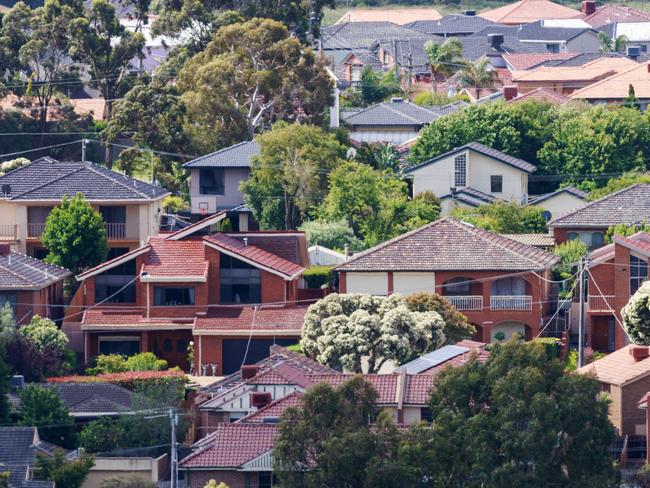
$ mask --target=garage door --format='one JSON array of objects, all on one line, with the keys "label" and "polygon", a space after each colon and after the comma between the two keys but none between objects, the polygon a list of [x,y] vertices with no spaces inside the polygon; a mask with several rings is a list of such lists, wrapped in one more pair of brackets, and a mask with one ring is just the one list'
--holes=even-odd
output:
[{"label": "garage door", "polygon": [[248,339],[224,339],[222,352],[223,356],[223,375],[230,374],[239,370],[246,354],[246,359],[244,364],[253,364],[269,356],[269,349],[271,345],[276,344],[284,346],[295,344],[299,341],[295,339],[255,339],[251,340],[247,355],[246,350]]}]

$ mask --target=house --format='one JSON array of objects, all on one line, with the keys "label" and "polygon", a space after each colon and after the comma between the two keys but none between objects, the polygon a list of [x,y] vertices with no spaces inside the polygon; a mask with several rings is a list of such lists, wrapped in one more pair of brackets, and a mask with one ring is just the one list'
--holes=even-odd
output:
[{"label": "house", "polygon": [[621,436],[646,435],[645,413],[637,407],[638,401],[650,391],[650,352],[647,346],[628,345],[616,351],[577,370],[579,374],[593,375],[600,385],[602,392],[608,397],[611,402],[609,409],[609,419]]},{"label": "house", "polygon": [[0,177],[0,241],[14,246],[22,253],[42,259],[47,253],[42,244],[41,236],[48,216],[53,207],[59,204],[64,197],[73,197],[81,192],[86,199],[104,218],[107,238],[111,256],[116,256],[137,248],[144,244],[149,237],[158,233],[163,199],[171,193],[161,187],[131,178],[101,166],[86,162],[61,162],[48,157],[43,157],[12,171]]},{"label": "house", "polygon": [[242,363],[253,363],[266,356],[271,344],[293,344],[299,339],[306,305],[295,305],[303,296],[302,274],[308,264],[308,253],[304,234],[300,232],[210,232],[209,228],[226,217],[224,211],[174,233],[150,238],[144,246],[106,262],[77,276],[80,286],[73,298],[65,319],[63,330],[70,335],[83,337],[83,343],[75,346],[83,351],[86,360],[98,354],[118,353],[127,355],[149,351],[168,361],[170,366],[179,366],[186,370],[190,367],[187,357],[189,341],[194,343],[194,370],[199,374],[227,374],[238,369]]},{"label": "house", "polygon": [[405,370],[408,375],[434,375],[446,368],[452,366],[456,367],[461,366],[474,357],[480,362],[485,362],[489,356],[489,351],[485,350],[486,343],[468,340],[464,340],[454,345],[446,345],[436,350],[421,356],[396,368],[394,372],[398,374]]},{"label": "house", "polygon": [[598,36],[598,32],[581,19],[553,19],[551,20],[542,20],[523,25],[518,32],[518,36],[521,41],[527,43],[536,43],[545,47],[547,51],[554,53],[569,52],[598,52],[601,46]]},{"label": "house", "polygon": [[361,81],[363,70],[367,67],[377,72],[383,72],[384,68],[382,62],[379,58],[378,52],[371,50],[359,49],[346,55],[338,67],[339,80],[343,80],[353,86],[357,86]]},{"label": "house", "polygon": [[588,203],[581,208],[553,218],[548,224],[558,244],[574,239],[580,239],[592,249],[604,246],[604,237],[608,228],[619,224],[635,225],[650,221],[650,184],[635,184],[594,201]]},{"label": "house", "polygon": [[412,87],[414,83],[423,82],[427,84],[427,90],[430,86],[431,78],[430,65],[428,57],[425,51],[424,47],[427,42],[431,42],[439,44],[444,41],[439,38],[413,38],[411,39],[398,39],[378,41],[371,46],[371,51],[381,63],[383,71],[396,69],[402,80],[403,88],[407,91]]},{"label": "house", "polygon": [[583,20],[594,28],[598,28],[607,24],[629,22],[643,22],[650,21],[650,13],[642,11],[638,9],[622,5],[608,4],[597,7],[595,0],[584,0],[582,4]]},{"label": "house", "polygon": [[642,53],[646,54],[650,45],[650,18],[640,22],[618,22],[600,26],[599,30],[605,33],[611,39],[616,39],[622,36],[626,39],[625,42],[626,46],[631,48],[632,46],[639,47]]},{"label": "house", "polygon": [[346,259],[346,255],[331,249],[319,245],[315,245],[308,248],[309,256],[309,261],[311,265],[331,266],[343,263]]},{"label": "house", "polygon": [[474,11],[467,11],[461,14],[450,14],[436,20],[418,20],[405,25],[407,27],[427,34],[431,34],[443,37],[462,37],[469,36],[492,24],[492,22],[482,17],[476,15]]},{"label": "house", "polygon": [[538,335],[542,324],[551,309],[548,302],[550,269],[558,260],[557,256],[540,249],[489,232],[451,218],[443,218],[355,255],[345,263],[335,268],[339,278],[338,291],[342,293],[369,293],[379,295],[398,293],[406,295],[418,292],[436,292],[444,296],[477,327],[476,341],[491,342],[497,337],[509,338],[517,332],[529,340]]},{"label": "house", "polygon": [[541,195],[531,196],[528,203],[533,206],[544,208],[544,216],[547,221],[551,220],[555,216],[559,216],[572,210],[584,207],[587,203],[586,199],[589,194],[573,186],[567,186],[546,194]]},{"label": "house", "polygon": [[57,447],[40,439],[37,427],[0,427],[0,473],[9,472],[9,488],[54,488],[54,481],[34,480],[34,464],[38,453],[51,456]]},{"label": "house", "polygon": [[501,236],[530,246],[539,248],[548,251],[552,251],[556,244],[554,237],[548,234],[501,234]]},{"label": "house", "polygon": [[515,31],[511,33],[504,33],[494,32],[496,29],[490,26],[471,36],[458,38],[463,46],[463,58],[470,61],[476,61],[485,57],[494,68],[505,68],[506,64],[503,57],[505,55],[517,53],[521,54],[526,53],[537,53],[545,51],[545,48],[529,43],[524,43],[519,40]]},{"label": "house", "polygon": [[648,279],[648,259],[650,255],[650,233],[640,232],[628,237],[614,235],[610,244],[593,251],[588,255],[588,268],[586,320],[588,342],[595,351],[609,352],[619,349],[629,342],[622,326],[621,310],[644,281]]},{"label": "house", "polygon": [[334,25],[349,23],[370,22],[389,22],[400,25],[407,25],[419,21],[436,21],[441,19],[441,15],[433,8],[412,8],[368,9],[356,8],[348,11],[342,17],[338,19]]},{"label": "house", "polygon": [[477,142],[472,142],[435,157],[408,169],[406,173],[413,181],[413,195],[431,191],[441,199],[441,215],[448,216],[456,206],[473,207],[498,200],[513,201],[520,203],[527,203],[528,175],[536,171],[536,166],[521,159],[513,157]]},{"label": "house", "polygon": [[572,93],[569,97],[575,100],[581,100],[596,104],[619,104],[625,100],[629,95],[630,87],[634,87],[635,95],[642,110],[645,110],[650,102],[650,63],[644,62],[585,87]]},{"label": "house", "polygon": [[581,17],[581,12],[548,0],[521,0],[516,2],[480,13],[481,17],[496,23],[516,26],[522,24],[526,24],[548,19],[571,19]]},{"label": "house", "polygon": [[637,404],[638,408],[644,410],[645,419],[645,423],[646,453],[646,463],[650,463],[650,410],[649,406],[650,402],[650,392],[648,392],[639,400]]},{"label": "house", "polygon": [[568,97],[559,93],[552,89],[544,87],[537,88],[520,95],[518,91],[517,85],[509,85],[503,87],[503,92],[505,100],[509,103],[520,103],[532,100],[539,101],[543,101],[555,105],[563,105],[570,101]]},{"label": "house", "polygon": [[66,269],[46,263],[42,261],[11,250],[9,244],[0,244],[0,308],[8,302],[13,310],[14,317],[18,325],[28,323],[35,314],[57,320],[63,318],[63,281],[72,274]]},{"label": "house", "polygon": [[229,216],[234,230],[256,230],[259,226],[253,221],[250,211],[237,211],[244,203],[243,195],[240,189],[240,185],[249,178],[253,158],[259,155],[260,151],[259,145],[254,141],[245,141],[200,157],[186,163],[182,166],[190,171],[190,187],[191,209],[192,215],[203,216],[213,214],[226,209],[233,215]]}]

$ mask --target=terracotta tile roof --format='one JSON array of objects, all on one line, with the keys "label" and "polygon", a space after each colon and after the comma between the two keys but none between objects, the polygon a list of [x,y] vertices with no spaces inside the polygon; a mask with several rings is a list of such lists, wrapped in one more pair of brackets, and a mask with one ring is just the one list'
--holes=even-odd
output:
[{"label": "terracotta tile roof", "polygon": [[577,53],[552,53],[524,53],[504,54],[503,57],[507,64],[512,67],[513,70],[518,71],[531,69],[543,62],[551,60],[564,60],[576,56]]},{"label": "terracotta tile roof", "polygon": [[305,314],[307,310],[307,306],[285,307],[259,307],[255,313],[253,307],[210,307],[206,315],[196,317],[195,330],[200,331],[213,331],[246,332],[250,331],[252,326],[254,331],[260,334],[264,332],[268,333],[272,332],[293,335],[299,335],[302,329]]},{"label": "terracotta tile roof", "polygon": [[238,423],[259,423],[263,422],[264,417],[280,417],[287,408],[294,407],[300,407],[303,394],[299,391],[295,391],[289,395],[274,401],[264,407],[253,412],[238,420]]},{"label": "terracotta tile roof", "polygon": [[619,244],[624,246],[646,256],[650,256],[650,233],[644,232],[638,232],[630,237],[615,235],[611,238],[615,244]]},{"label": "terracotta tile roof", "polygon": [[525,82],[560,81],[564,82],[579,81],[596,81],[615,74],[617,72],[614,68],[600,67],[587,68],[583,67],[551,67],[544,66],[528,71],[518,71],[513,73],[512,79],[514,83]]},{"label": "terracotta tile roof", "polygon": [[565,6],[546,0],[521,0],[511,4],[480,13],[480,16],[496,23],[515,25],[520,24],[524,24],[546,19],[563,19],[581,17],[581,12]]},{"label": "terracotta tile roof", "polygon": [[607,24],[614,23],[641,22],[650,21],[650,13],[626,6],[609,4],[601,6],[591,15],[584,17],[584,21],[591,25],[593,27],[600,27]]},{"label": "terracotta tile roof", "polygon": [[86,98],[82,99],[69,99],[70,104],[74,107],[75,112],[81,115],[90,114],[94,120],[103,120],[106,109],[106,103],[103,98]]},{"label": "terracotta tile roof", "polygon": [[303,372],[289,363],[281,362],[275,366],[272,370],[268,370],[261,373],[250,379],[247,383],[258,385],[269,384],[296,385],[305,388],[311,385],[311,381],[308,376],[308,375]]},{"label": "terracotta tile roof", "polygon": [[159,237],[151,237],[147,244],[152,247],[145,257],[142,272],[148,273],[150,278],[163,277],[185,277],[206,278],[208,270],[208,263],[205,258],[204,242],[200,239],[170,240]]},{"label": "terracotta tile roof", "polygon": [[569,95],[571,99],[584,99],[591,100],[595,99],[612,100],[618,100],[625,99],[628,95],[630,85],[634,86],[635,94],[638,99],[650,99],[650,63],[641,63],[641,64],[630,68],[578,90]]},{"label": "terracotta tile roof", "polygon": [[546,234],[500,234],[504,237],[524,244],[532,246],[545,248],[554,247],[556,243],[555,239],[552,235]]},{"label": "terracotta tile roof", "polygon": [[262,231],[258,232],[228,233],[227,235],[242,242],[245,237],[249,245],[253,245],[270,253],[281,257],[295,264],[306,267],[309,267],[309,261],[306,238],[304,233],[296,231],[284,232],[275,232]]},{"label": "terracotta tile roof", "polygon": [[[378,405],[392,405],[398,403],[397,398],[398,384],[400,380],[400,375],[396,374],[364,374],[363,379],[372,384],[378,394]],[[404,403],[412,405],[425,405],[428,401],[428,393],[433,385],[431,376],[427,375],[407,375],[407,382],[405,399]],[[318,375],[310,375],[313,384],[326,383],[332,386],[337,387],[356,376],[353,374],[340,374]]]},{"label": "terracotta tile roof", "polygon": [[604,56],[581,65],[584,68],[610,68],[620,72],[627,70],[634,67],[638,67],[639,63],[627,57],[608,56]]},{"label": "terracotta tile roof", "polygon": [[220,423],[215,427],[215,431],[210,435],[210,441],[182,460],[179,465],[183,468],[237,468],[271,450],[278,436],[277,425],[258,423]]},{"label": "terracotta tile roof", "polygon": [[630,352],[633,345],[628,345],[602,358],[576,370],[580,374],[594,374],[599,381],[616,385],[623,385],[637,380],[650,374],[650,357],[636,362]]},{"label": "terracotta tile roof", "polygon": [[451,218],[444,218],[402,235],[355,255],[347,262],[334,269],[341,271],[432,271],[455,270],[504,270],[513,271],[520,270],[547,269],[557,261],[557,256],[543,250],[514,241]]},{"label": "terracotta tile roof", "polygon": [[138,309],[130,309],[126,307],[108,305],[103,307],[98,307],[86,310],[83,315],[81,321],[81,325],[83,329],[117,329],[124,330],[177,329],[192,329],[195,320],[193,317],[185,318],[155,318],[157,317],[146,318],[144,310]]},{"label": "terracotta tile roof", "polygon": [[540,87],[533,90],[508,101],[507,103],[519,103],[531,100],[545,101],[554,105],[562,105],[571,100],[570,98],[551,89],[544,87]]},{"label": "terracotta tile roof", "polygon": [[229,236],[224,234],[216,234],[204,238],[204,241],[225,252],[230,253],[235,255],[235,257],[267,269],[280,275],[286,279],[291,279],[296,277],[302,273],[306,268],[251,244],[247,245],[241,240]]},{"label": "terracotta tile roof", "polygon": [[402,25],[408,24],[416,21],[437,20],[442,18],[438,11],[432,8],[400,8],[396,9],[352,9],[345,13],[335,24],[350,22],[358,22],[381,21],[391,22],[395,24]]}]

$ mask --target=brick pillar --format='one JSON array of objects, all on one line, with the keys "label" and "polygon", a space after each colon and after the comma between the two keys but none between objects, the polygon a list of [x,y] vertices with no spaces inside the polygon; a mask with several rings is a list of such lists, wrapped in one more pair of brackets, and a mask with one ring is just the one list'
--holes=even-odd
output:
[{"label": "brick pillar", "polygon": [[394,290],[394,279],[393,272],[388,272],[387,275],[387,282],[388,280],[387,287],[387,291],[388,295],[389,295],[393,294]]},{"label": "brick pillar", "polygon": [[142,332],[141,333],[141,339],[140,337],[141,343],[141,352],[149,352],[149,333],[148,331],[144,331]]}]

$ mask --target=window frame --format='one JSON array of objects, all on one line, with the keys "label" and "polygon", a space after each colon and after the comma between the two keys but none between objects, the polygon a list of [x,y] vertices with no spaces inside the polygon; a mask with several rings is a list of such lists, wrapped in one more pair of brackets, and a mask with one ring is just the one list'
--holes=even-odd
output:
[{"label": "window frame", "polygon": [[[225,168],[199,168],[199,193],[202,195],[218,195],[222,196],[225,195]],[[210,184],[205,183],[210,180]]]},{"label": "window frame", "polygon": [[467,186],[467,153],[464,152],[455,156],[454,161],[454,188],[463,188]]},{"label": "window frame", "polygon": [[630,279],[629,283],[630,287],[630,295],[634,294],[639,289],[643,282],[648,279],[648,261],[647,261],[632,254],[630,254],[629,261],[630,275]]},{"label": "window frame", "polygon": [[[503,193],[503,175],[490,175],[490,187],[491,193]],[[495,185],[498,185],[498,190],[495,190]]]},{"label": "window frame", "polygon": [[[196,291],[194,286],[154,286],[153,290],[154,298],[154,306],[166,307],[175,306],[196,305]],[[165,294],[172,291],[180,291],[183,296],[179,301],[173,301]]]}]

